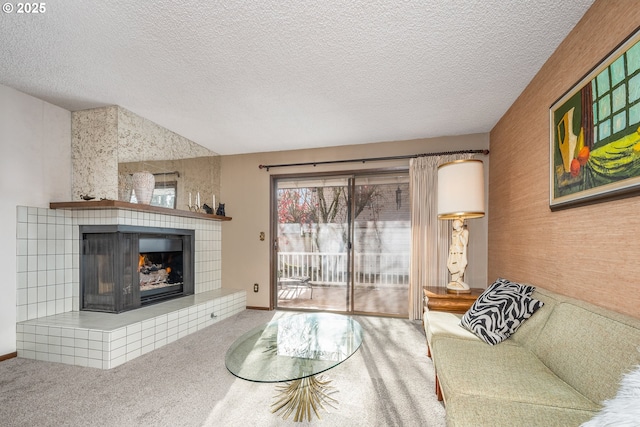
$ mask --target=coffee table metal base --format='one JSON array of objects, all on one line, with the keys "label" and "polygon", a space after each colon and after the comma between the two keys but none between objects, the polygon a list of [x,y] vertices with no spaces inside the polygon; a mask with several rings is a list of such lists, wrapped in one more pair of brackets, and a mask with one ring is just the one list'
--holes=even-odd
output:
[{"label": "coffee table metal base", "polygon": [[319,409],[325,409],[325,404],[335,409],[338,401],[330,396],[337,391],[334,387],[330,385],[331,380],[321,375],[317,376],[313,375],[308,377],[291,381],[277,386],[276,389],[280,393],[275,397],[279,400],[272,404],[272,413],[276,413],[281,412],[281,416],[286,420],[291,414],[294,414],[294,422],[302,422],[306,417],[308,421],[312,421],[312,412],[321,420]]},{"label": "coffee table metal base", "polygon": [[225,362],[227,369],[234,375],[247,381],[276,383],[277,394],[272,405],[271,413],[277,413],[286,419],[292,415],[296,423],[306,419],[310,421],[314,413],[320,419],[320,411],[328,406],[334,407],[337,402],[332,396],[337,390],[330,384],[330,380],[321,375],[345,361],[358,350],[362,343],[363,333],[361,325],[352,317],[330,313],[303,313],[290,315],[280,314],[268,323],[257,327],[244,334],[235,341],[227,351]]}]

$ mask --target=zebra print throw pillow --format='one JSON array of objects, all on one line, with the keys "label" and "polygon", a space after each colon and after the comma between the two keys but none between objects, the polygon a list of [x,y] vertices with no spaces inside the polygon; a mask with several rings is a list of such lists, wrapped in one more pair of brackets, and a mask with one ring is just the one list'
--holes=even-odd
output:
[{"label": "zebra print throw pillow", "polygon": [[535,313],[544,303],[529,296],[526,292],[531,293],[535,288],[531,286],[509,283],[496,282],[483,292],[461,319],[460,325],[473,333],[490,345],[494,345],[503,341],[513,334],[525,320]]},{"label": "zebra print throw pillow", "polygon": [[535,289],[535,287],[531,285],[526,285],[513,282],[503,278],[498,278],[492,285],[487,288],[484,293],[492,292],[491,291],[496,288],[508,288],[528,296],[532,294]]}]

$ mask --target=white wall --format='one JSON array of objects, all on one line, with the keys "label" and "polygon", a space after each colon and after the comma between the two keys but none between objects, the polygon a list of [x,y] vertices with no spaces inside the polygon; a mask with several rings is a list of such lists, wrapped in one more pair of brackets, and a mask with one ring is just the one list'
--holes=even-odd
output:
[{"label": "white wall", "polygon": [[0,158],[0,237],[0,269],[2,276],[0,283],[0,356],[16,351],[16,220],[17,205],[40,207],[48,207],[49,202],[70,200],[71,194],[71,113],[68,111],[0,84],[0,146],[2,154]]}]

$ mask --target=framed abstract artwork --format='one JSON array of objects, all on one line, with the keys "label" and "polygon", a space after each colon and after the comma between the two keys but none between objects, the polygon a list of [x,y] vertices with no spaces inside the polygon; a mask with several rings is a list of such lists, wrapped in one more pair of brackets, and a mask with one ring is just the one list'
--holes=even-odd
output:
[{"label": "framed abstract artwork", "polygon": [[550,107],[550,208],[554,210],[629,195],[640,191],[640,27],[599,64]]}]

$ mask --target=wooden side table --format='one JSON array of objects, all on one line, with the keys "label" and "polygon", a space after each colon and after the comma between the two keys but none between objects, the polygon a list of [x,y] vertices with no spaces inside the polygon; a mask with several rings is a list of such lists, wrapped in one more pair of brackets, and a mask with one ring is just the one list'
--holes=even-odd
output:
[{"label": "wooden side table", "polygon": [[470,293],[460,293],[448,290],[444,287],[423,287],[425,305],[429,310],[440,311],[444,311],[456,313],[464,313],[468,310],[478,297],[485,289],[479,288],[472,288]]}]

